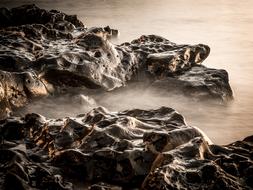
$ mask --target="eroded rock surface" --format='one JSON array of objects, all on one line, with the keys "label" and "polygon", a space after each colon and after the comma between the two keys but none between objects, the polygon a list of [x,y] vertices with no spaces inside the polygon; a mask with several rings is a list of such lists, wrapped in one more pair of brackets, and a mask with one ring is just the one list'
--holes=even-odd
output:
[{"label": "eroded rock surface", "polygon": [[[20,107],[25,105],[30,100],[24,87],[31,81],[34,90],[30,91],[28,90],[30,94],[37,96],[37,93],[47,96],[52,94],[65,93],[75,88],[82,88],[88,91],[92,89],[100,89],[100,92],[113,90],[113,89],[125,86],[128,82],[140,81],[147,82],[152,88],[162,86],[162,90],[170,93],[175,91],[182,93],[189,94],[197,99],[213,98],[225,101],[232,98],[232,92],[230,88],[226,71],[211,69],[199,65],[206,59],[211,49],[206,45],[201,44],[193,45],[177,45],[164,38],[154,35],[143,36],[129,43],[128,42],[118,45],[113,44],[108,40],[112,37],[117,36],[118,31],[107,27],[98,27],[86,28],[82,22],[74,15],[68,15],[56,10],[47,11],[39,8],[34,5],[27,5],[11,9],[0,8],[0,70],[10,77],[10,82],[5,82],[1,80],[1,94],[8,88],[13,88],[13,95],[10,96],[6,93],[0,96],[2,110],[12,110],[16,107],[10,104],[13,100],[13,96],[23,96],[18,103]],[[16,78],[16,75],[31,75],[33,79],[21,80],[17,81],[12,79]],[[2,105],[10,105],[6,108]]]},{"label": "eroded rock surface", "polygon": [[33,114],[27,115],[23,118],[11,118],[1,121],[1,135],[2,139],[0,152],[1,174],[0,189],[25,189],[32,188],[45,189],[49,188],[58,189],[75,189],[79,188],[102,189],[222,189],[248,189],[253,188],[252,179],[252,172],[253,164],[252,160],[253,142],[251,137],[226,146],[219,146],[211,144],[198,129],[187,125],[182,115],[170,108],[165,107],[155,110],[141,110],[137,109],[120,112],[110,112],[101,107],[95,109],[84,115],[80,115],[74,118],[54,119],[47,119],[41,115]]},{"label": "eroded rock surface", "polygon": [[48,95],[48,91],[44,83],[38,78],[36,74],[33,74],[33,72],[12,72],[0,71],[0,79],[1,77],[0,84],[0,118],[5,115],[9,113],[11,108],[18,108],[22,107],[28,103],[29,99],[43,97]]},{"label": "eroded rock surface", "polygon": [[[251,137],[226,146],[213,145],[207,137],[199,130],[186,124],[182,115],[170,108],[165,107],[155,110],[141,110],[137,109],[118,112],[110,112],[101,107],[94,109],[87,114],[81,114],[77,116],[60,119],[49,119],[35,113],[20,117],[11,117],[10,112],[26,106],[30,101],[47,97],[60,97],[59,104],[63,104],[65,97],[72,96],[70,103],[93,107],[97,105],[93,99],[86,96],[85,92],[90,96],[111,91],[135,82],[146,85],[148,90],[153,89],[160,93],[177,93],[184,94],[189,97],[203,100],[210,99],[225,101],[232,99],[232,91],[229,85],[228,75],[226,71],[206,68],[200,64],[209,56],[210,48],[205,44],[189,45],[178,45],[162,37],[154,35],[145,35],[135,40],[118,45],[112,44],[109,39],[117,35],[119,31],[106,27],[98,27],[86,28],[82,22],[78,20],[76,16],[68,15],[56,10],[47,11],[39,8],[34,5],[27,5],[11,9],[0,8],[0,120],[0,189],[111,189],[253,189],[252,162],[253,141]],[[82,96],[75,92],[82,88]],[[42,99],[50,104],[53,99]]]},{"label": "eroded rock surface", "polygon": [[172,77],[170,76],[162,78],[163,79],[155,80],[148,89],[154,91],[160,94],[164,94],[165,96],[172,92],[183,94],[188,97],[195,99],[206,101],[206,100],[210,100],[225,101],[225,102],[230,101],[233,97],[232,89],[229,84],[228,74],[225,70],[211,69],[201,65],[193,67],[185,72],[183,72]]}]

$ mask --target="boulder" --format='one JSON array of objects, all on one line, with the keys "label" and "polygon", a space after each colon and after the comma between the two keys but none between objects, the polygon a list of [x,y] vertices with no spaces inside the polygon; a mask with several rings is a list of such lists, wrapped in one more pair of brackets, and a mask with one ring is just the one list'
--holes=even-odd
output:
[{"label": "boulder", "polygon": [[167,107],[151,110],[144,110],[136,109],[119,112],[110,112],[104,108],[99,107],[86,114],[81,114],[75,117],[58,119],[49,119],[37,114],[29,114],[24,117],[10,117],[0,122],[1,136],[0,162],[1,174],[1,189],[20,188],[26,189],[30,188],[45,189],[52,187],[59,189],[75,189],[79,188],[100,189],[123,189],[127,188],[135,189],[252,189],[252,170],[253,166],[252,157],[253,144],[251,137],[225,146],[219,146],[212,143],[198,128],[187,125],[183,116],[174,110]]},{"label": "boulder", "polygon": [[[209,69],[200,65],[208,56],[210,52],[210,48],[206,45],[202,44],[192,45],[178,45],[162,37],[154,35],[144,35],[135,40],[118,45],[113,44],[109,39],[118,35],[118,31],[109,27],[98,27],[86,28],[82,22],[74,15],[68,15],[59,11],[53,10],[49,11],[39,8],[34,5],[26,5],[19,7],[10,9],[0,8],[0,70],[9,74],[7,75],[24,75],[21,73],[29,73],[34,76],[42,91],[45,87],[50,95],[65,94],[72,91],[75,88],[81,88],[87,91],[98,89],[100,93],[113,90],[120,87],[124,87],[131,82],[137,82],[141,85],[148,82],[149,88],[153,88],[170,93],[181,93],[199,100],[213,99],[225,102],[233,98],[233,94],[229,84],[228,75],[225,70]],[[10,102],[10,97],[6,96],[5,98],[0,97],[0,102],[5,102],[3,98]],[[18,105],[25,105],[22,97]],[[18,88],[21,94],[27,93]],[[13,106],[9,106],[8,109],[13,110]],[[1,107],[7,104],[1,103]],[[21,87],[27,84],[20,84]],[[3,110],[7,108],[4,106]]]}]

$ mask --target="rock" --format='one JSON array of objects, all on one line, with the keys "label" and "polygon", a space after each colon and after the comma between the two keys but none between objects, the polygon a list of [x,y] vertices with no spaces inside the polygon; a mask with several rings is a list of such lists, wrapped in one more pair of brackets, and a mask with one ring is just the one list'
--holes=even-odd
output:
[{"label": "rock", "polygon": [[233,93],[231,88],[229,84],[228,73],[224,70],[211,69],[204,66],[195,66],[190,69],[175,76],[168,76],[162,79],[157,80],[156,79],[148,89],[157,92],[155,93],[167,95],[172,92],[177,93],[184,94],[185,96],[204,101],[209,100],[213,100],[221,102],[227,102],[233,99]]},{"label": "rock", "polygon": [[[31,4],[11,9],[0,8],[0,135],[0,189],[77,189],[81,188],[96,189],[145,189],[252,189],[253,169],[252,155],[253,149],[252,136],[225,146],[214,145],[198,128],[187,125],[183,116],[171,108],[165,107],[152,110],[135,109],[118,112],[110,112],[102,107],[95,108],[86,114],[81,112],[97,106],[96,101],[91,96],[106,93],[135,82],[147,86],[147,90],[154,90],[167,96],[167,93],[179,93],[194,99],[226,102],[234,97],[229,83],[228,74],[225,70],[211,69],[201,65],[210,53],[210,48],[205,44],[189,45],[178,45],[162,37],[154,35],[144,35],[135,40],[118,45],[112,44],[110,38],[116,37],[119,32],[109,27],[96,27],[88,28],[74,15],[68,15],[56,10],[46,11]],[[35,113],[17,117],[10,116],[12,111],[17,115],[21,108],[29,110],[28,102],[39,104],[38,110],[48,105],[60,104],[53,111],[68,109],[63,103],[67,101],[78,110],[79,115],[60,119],[48,118]],[[77,106],[84,106],[85,110]]]},{"label": "rock", "polygon": [[[85,114],[79,113],[97,106],[96,101],[91,96],[106,93],[135,82],[142,86],[146,85],[148,90],[155,90],[159,93],[179,93],[194,99],[203,100],[212,99],[224,102],[231,100],[233,95],[229,82],[228,75],[225,70],[210,69],[200,64],[209,56],[210,48],[205,44],[189,45],[178,45],[162,37],[154,35],[144,35],[135,40],[118,45],[113,44],[109,39],[117,36],[119,32],[109,27],[98,27],[86,28],[82,22],[74,15],[68,15],[56,10],[47,11],[39,8],[34,5],[26,5],[12,9],[0,8],[0,102],[0,132],[1,136],[0,153],[0,189],[75,189],[80,188],[99,189],[252,189],[252,167],[252,136],[225,146],[214,145],[198,128],[189,126],[185,122],[184,117],[171,108],[163,107],[153,110],[144,110],[136,109],[119,112],[110,112],[103,107],[96,108]],[[78,110],[79,116],[60,119],[48,118],[35,113],[20,117],[10,117],[12,110],[17,116],[22,109],[29,109],[28,103],[33,102],[40,106],[37,110],[49,105],[60,104],[53,111],[68,109],[65,105],[65,100]]]},{"label": "rock", "polygon": [[107,26],[103,28],[101,27],[92,27],[88,29],[88,32],[91,33],[95,33],[95,34],[100,36],[104,38],[104,39],[117,38],[119,34],[119,31],[115,29],[112,29],[108,26]]},{"label": "rock", "polygon": [[33,4],[29,5],[24,5],[19,7],[13,8],[9,10],[5,8],[1,8],[0,11],[0,27],[17,26],[29,24],[41,24],[49,26],[53,28],[56,28],[60,30],[63,23],[67,24],[65,26],[72,24],[75,27],[84,27],[83,23],[78,20],[76,15],[67,15],[59,11],[55,10],[47,11],[43,9],[41,9],[37,7]]},{"label": "rock", "polygon": [[98,183],[100,184],[95,184],[91,185],[88,189],[91,190],[122,190],[122,188],[117,186],[112,185],[103,183]]},{"label": "rock", "polygon": [[240,189],[252,189],[251,176],[253,166],[252,157],[253,143],[246,141],[239,141],[225,146],[211,145],[198,129],[185,124],[184,117],[171,108],[164,107],[154,110],[142,110],[136,109],[112,113],[101,107],[93,110],[86,114],[71,118],[55,119],[49,119],[37,114],[30,114],[22,118],[18,117],[2,120],[0,126],[2,139],[0,159],[2,175],[1,180],[1,189],[15,187],[26,189],[31,188],[44,189],[50,186],[59,189],[74,189],[87,186],[91,189],[123,189],[127,187],[134,189]]},{"label": "rock", "polygon": [[[235,146],[231,149],[231,145],[225,146],[228,150],[228,154],[219,153],[213,154],[205,143],[201,138],[197,137],[187,143],[173,150],[166,152],[164,152],[157,157],[153,164],[152,168],[154,168],[149,174],[145,180],[143,184],[143,189],[250,189],[253,187],[245,183],[247,182],[248,177],[244,175],[242,179],[238,176],[242,176],[242,174],[236,175],[238,174],[231,172],[227,172],[231,167],[225,164],[217,160],[224,159],[229,160],[230,164],[234,164],[234,168],[236,169],[240,167],[240,165],[238,161],[232,157],[233,153],[233,149],[242,148],[239,146]],[[247,158],[251,157],[250,156],[250,151],[252,151],[252,143],[247,151]],[[252,165],[252,159],[249,164]]]},{"label": "rock", "polygon": [[0,71],[0,75],[1,79],[0,84],[0,103],[1,109],[0,118],[7,116],[11,109],[14,109],[22,107],[26,105],[29,101],[29,99],[33,98],[37,98],[47,96],[49,92],[48,91],[44,83],[38,78],[36,74],[34,74],[31,72],[10,72]]},{"label": "rock", "polygon": [[[36,92],[32,92],[33,94],[39,91],[46,96],[49,94],[60,94],[70,92],[74,88],[83,88],[87,91],[94,89],[98,89],[102,92],[113,90],[117,88],[126,86],[130,82],[140,82],[148,83],[151,88],[165,89],[170,93],[177,91],[188,96],[198,99],[216,99],[226,101],[232,98],[232,91],[229,85],[228,76],[226,71],[213,69],[209,69],[203,66],[198,66],[209,56],[210,48],[206,45],[201,44],[193,45],[178,45],[162,37],[154,35],[144,35],[135,40],[118,45],[112,44],[109,39],[118,35],[118,31],[109,27],[98,27],[86,28],[82,22],[74,15],[67,15],[59,11],[53,10],[49,11],[39,8],[34,5],[26,5],[19,7],[10,9],[0,8],[0,70],[7,72],[11,75],[26,73],[35,77],[40,87],[36,86]],[[24,91],[18,89],[23,98],[15,104],[23,105],[28,101]],[[4,98],[0,97],[1,107],[4,109],[14,110],[12,106],[6,107],[3,99],[10,101],[8,95]],[[25,84],[20,84],[20,86],[25,86]]]}]

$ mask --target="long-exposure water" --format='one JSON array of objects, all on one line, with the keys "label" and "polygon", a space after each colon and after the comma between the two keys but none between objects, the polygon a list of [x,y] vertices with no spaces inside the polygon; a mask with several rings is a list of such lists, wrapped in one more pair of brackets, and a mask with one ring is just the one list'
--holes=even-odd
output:
[{"label": "long-exposure water", "polygon": [[[155,34],[160,35],[176,43],[190,44],[203,43],[211,46],[211,54],[203,64],[209,67],[223,69],[228,71],[235,98],[234,101],[227,105],[214,105],[191,102],[179,96],[163,97],[156,96],[152,94],[144,94],[136,90],[132,90],[127,93],[110,96],[105,96],[103,102],[110,110],[121,110],[131,108],[156,108],[160,106],[166,106],[173,107],[185,116],[188,124],[197,126],[203,130],[215,143],[224,144],[240,139],[253,133],[253,55],[252,51],[253,47],[253,39],[252,35],[253,27],[253,16],[252,11],[253,5],[253,1],[249,0],[238,1],[232,0],[215,0],[211,1],[193,0],[116,0],[71,0],[67,1],[61,0],[39,0],[35,1],[29,0],[0,0],[0,6],[12,7],[29,3],[34,3],[42,8],[49,9],[57,9],[69,14],[77,14],[80,20],[84,22],[88,27],[95,26],[109,26],[120,30],[120,38],[113,43],[120,43],[125,41],[129,41],[144,34]],[[40,110],[41,114],[48,115],[49,111],[35,108],[30,111],[36,111]],[[75,113],[70,109],[64,109],[63,116]]]}]

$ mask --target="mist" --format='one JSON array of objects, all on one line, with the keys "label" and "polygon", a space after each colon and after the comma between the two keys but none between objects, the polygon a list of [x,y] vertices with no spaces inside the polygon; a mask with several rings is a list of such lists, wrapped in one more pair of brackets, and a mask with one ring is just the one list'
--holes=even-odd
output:
[{"label": "mist", "polygon": [[[228,71],[231,85],[234,92],[234,101],[226,105],[210,103],[203,103],[192,100],[177,94],[175,95],[169,94],[165,96],[160,95],[155,92],[147,92],[137,88],[116,93],[106,93],[93,97],[96,104],[78,103],[70,97],[63,100],[63,98],[51,99],[42,100],[33,105],[28,105],[27,112],[38,112],[49,117],[56,117],[73,116],[81,112],[86,112],[97,106],[103,106],[112,111],[118,111],[133,108],[157,108],[161,106],[168,106],[175,109],[185,116],[187,123],[201,128],[215,143],[222,144],[226,144],[252,134],[253,112],[252,85],[253,87],[253,56],[251,52],[253,48],[253,40],[252,36],[253,22],[253,14],[252,13],[253,1],[248,0],[240,2],[233,0],[222,0],[210,1],[192,0],[188,1],[160,0],[162,1],[148,0],[129,1],[107,0],[103,1],[95,0],[83,0],[61,1],[40,0],[36,1],[30,0],[1,0],[2,6],[13,7],[23,4],[34,3],[42,8],[60,10],[69,14],[77,14],[78,18],[89,27],[94,26],[109,26],[120,30],[120,38],[113,43],[120,43],[126,41],[130,41],[144,34],[157,34],[179,44],[190,44],[203,43],[211,46],[211,53],[207,59],[203,64],[211,68],[224,69]],[[79,94],[87,95],[85,91]]]},{"label": "mist", "polygon": [[[22,116],[26,113],[38,113],[49,118],[54,118],[73,117],[80,114],[84,114],[99,106],[103,106],[110,111],[116,112],[131,109],[156,109],[163,106],[167,106],[173,108],[184,116],[187,124],[198,127],[207,134],[213,142],[221,144],[226,144],[244,136],[247,135],[248,130],[241,131],[239,128],[236,134],[235,132],[238,128],[233,128],[232,132],[231,127],[238,118],[233,115],[236,115],[233,102],[227,104],[211,101],[201,102],[192,98],[184,96],[179,93],[178,94],[169,92],[165,93],[152,89],[146,89],[137,84],[134,83],[123,89],[119,89],[114,92],[106,92],[98,94],[91,94],[84,91],[76,92],[76,95],[63,95],[59,97],[52,97],[36,101],[29,104],[22,112]],[[226,138],[224,138],[224,134],[226,134]]]}]

